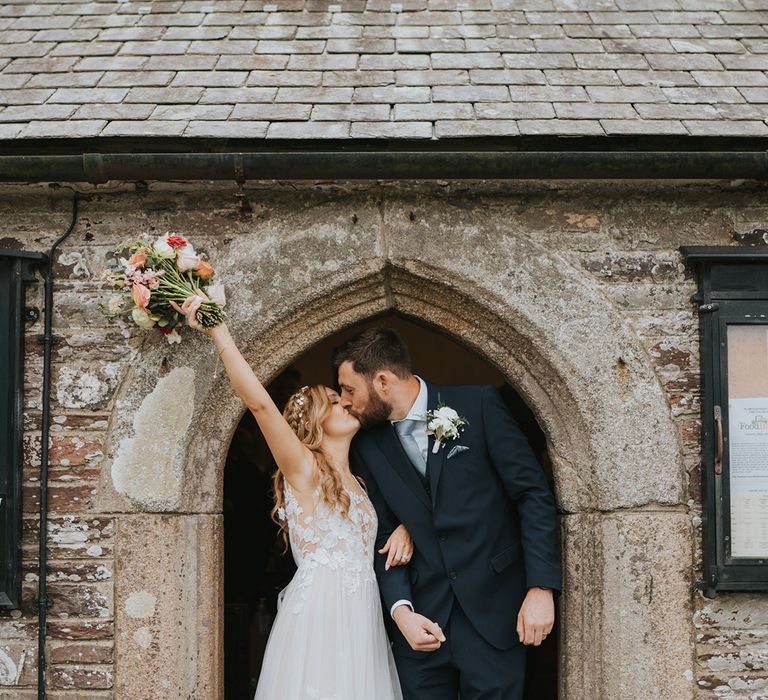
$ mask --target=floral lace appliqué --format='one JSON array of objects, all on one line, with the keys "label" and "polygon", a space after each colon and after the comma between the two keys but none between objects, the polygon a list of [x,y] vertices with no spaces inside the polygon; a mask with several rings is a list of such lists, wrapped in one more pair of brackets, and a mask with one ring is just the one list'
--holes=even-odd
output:
[{"label": "floral lace appliqu\u00e9", "polygon": [[334,570],[339,576],[342,588],[346,594],[353,594],[364,581],[375,581],[373,562],[375,539],[378,525],[375,511],[367,495],[346,489],[351,501],[347,518],[343,515],[339,506],[331,508],[320,499],[320,490],[316,490],[314,496],[315,508],[313,513],[305,516],[288,483],[284,478],[285,507],[278,510],[278,517],[288,523],[290,545],[297,567],[297,571],[288,588],[296,586],[301,594],[294,597],[293,612],[297,614],[301,612],[316,573],[320,567]]}]

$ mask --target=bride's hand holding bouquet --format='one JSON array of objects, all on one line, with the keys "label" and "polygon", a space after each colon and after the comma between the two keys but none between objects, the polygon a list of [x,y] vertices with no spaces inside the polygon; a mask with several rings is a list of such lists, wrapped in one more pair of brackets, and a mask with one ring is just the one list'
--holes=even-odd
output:
[{"label": "bride's hand holding bouquet", "polygon": [[[185,319],[187,326],[210,336],[213,340],[219,356],[225,359],[225,366],[232,380],[232,364],[227,362],[224,356],[224,351],[231,348],[238,350],[226,324],[222,321],[213,326],[207,326],[199,320],[198,312],[202,305],[210,301],[205,293],[199,291],[195,294],[187,297],[180,306],[173,300],[169,301],[170,306],[181,316]],[[241,363],[246,363],[241,354],[237,351]]]},{"label": "bride's hand holding bouquet", "polygon": [[187,326],[193,329],[198,330],[208,335],[212,335],[213,330],[223,324],[223,322],[211,327],[204,326],[197,318],[197,312],[204,302],[210,301],[207,296],[201,291],[197,294],[189,296],[183,301],[181,307],[173,300],[169,301],[170,306],[182,316],[186,317],[186,322]]}]

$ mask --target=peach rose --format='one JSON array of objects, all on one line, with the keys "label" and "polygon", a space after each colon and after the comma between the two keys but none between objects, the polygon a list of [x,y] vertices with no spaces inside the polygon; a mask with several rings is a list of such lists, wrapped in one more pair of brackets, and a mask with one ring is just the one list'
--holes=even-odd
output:
[{"label": "peach rose", "polygon": [[143,267],[146,262],[146,249],[142,247],[137,250],[131,257],[128,262],[129,264],[139,268]]},{"label": "peach rose", "polygon": [[134,284],[132,287],[132,293],[133,299],[137,307],[141,309],[146,309],[150,299],[150,290],[145,286],[141,284]]},{"label": "peach rose", "polygon": [[214,272],[214,268],[206,261],[200,260],[200,261],[195,271],[203,280],[207,280],[211,277]]}]

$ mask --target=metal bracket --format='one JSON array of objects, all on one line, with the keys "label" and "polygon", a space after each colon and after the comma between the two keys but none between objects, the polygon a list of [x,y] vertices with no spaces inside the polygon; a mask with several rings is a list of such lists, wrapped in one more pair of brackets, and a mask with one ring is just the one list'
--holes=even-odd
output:
[{"label": "metal bracket", "polygon": [[105,160],[102,153],[84,153],[82,156],[82,168],[86,181],[92,183],[106,183],[109,179],[106,173]]},{"label": "metal bracket", "polygon": [[722,410],[720,405],[714,405],[714,418],[716,430],[715,439],[715,449],[714,472],[716,476],[721,476],[723,471],[723,446],[724,438],[723,433]]},{"label": "metal bracket", "polygon": [[710,303],[704,304],[699,306],[699,311],[703,313],[704,312],[713,312],[719,310],[719,303]]},{"label": "metal bracket", "polygon": [[38,308],[34,307],[26,307],[24,316],[27,322],[36,322],[40,316],[40,312]]},{"label": "metal bracket", "polygon": [[238,190],[235,194],[235,197],[238,201],[239,209],[241,214],[250,214],[253,210],[251,205],[244,190],[245,178],[245,173],[243,155],[239,153],[233,154],[233,161],[235,180],[238,185]]},{"label": "metal bracket", "polygon": [[695,585],[696,589],[702,591],[704,596],[707,598],[717,598],[716,577],[714,581],[709,582],[702,580],[696,581]]},{"label": "metal bracket", "polygon": [[[54,346],[59,345],[63,340],[63,336],[53,335],[53,333],[50,337],[51,345]],[[37,336],[37,340],[39,344],[44,345],[46,337],[42,334]]]}]

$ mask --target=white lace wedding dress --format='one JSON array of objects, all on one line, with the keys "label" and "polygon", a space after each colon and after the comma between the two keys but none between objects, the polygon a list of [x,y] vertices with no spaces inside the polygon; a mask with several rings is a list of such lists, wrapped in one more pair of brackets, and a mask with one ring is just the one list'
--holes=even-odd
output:
[{"label": "white lace wedding dress", "polygon": [[305,514],[287,482],[283,480],[286,504],[277,514],[288,523],[291,549],[298,568],[291,581],[278,597],[278,610],[268,641],[254,700],[402,700],[399,680],[383,622],[381,602],[373,565],[377,520],[372,503],[363,492],[347,489],[351,503],[348,519],[342,515],[339,508],[331,509],[319,500],[319,489],[315,494],[315,512]]}]

